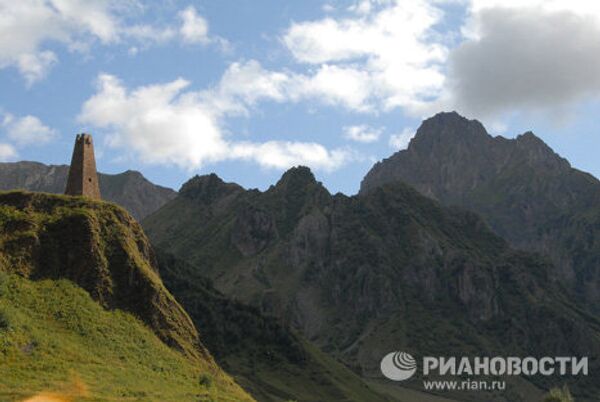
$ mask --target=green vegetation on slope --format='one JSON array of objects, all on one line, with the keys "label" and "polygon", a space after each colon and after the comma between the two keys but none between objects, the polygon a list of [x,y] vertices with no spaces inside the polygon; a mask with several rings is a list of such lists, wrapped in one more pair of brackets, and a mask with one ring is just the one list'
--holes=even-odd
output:
[{"label": "green vegetation on slope", "polygon": [[31,281],[16,275],[0,273],[0,401],[18,401],[44,391],[71,394],[70,383],[81,381],[88,391],[81,391],[81,401],[160,401],[164,402],[235,401],[250,400],[231,379],[210,364],[202,364],[197,360],[191,359],[167,346],[139,320],[121,311],[106,311],[83,290],[68,280],[53,280]]},{"label": "green vegetation on slope", "polygon": [[0,371],[0,390],[7,394],[24,394],[56,386],[55,381],[67,380],[67,376],[79,377],[92,388],[90,395],[98,400],[139,400],[153,401],[210,400],[253,400],[219,368],[201,342],[197,331],[188,315],[165,288],[159,276],[155,255],[139,224],[123,209],[112,204],[81,198],[22,192],[0,193],[0,273],[4,279],[0,317]]},{"label": "green vegetation on slope", "polygon": [[28,278],[70,279],[84,289],[103,306],[110,309],[119,308],[135,314],[154,330],[162,340],[190,355],[206,358],[207,354],[198,340],[198,334],[187,314],[164,287],[159,277],[153,250],[139,224],[123,209],[113,204],[76,197],[61,196],[39,193],[9,192],[0,194],[0,271],[16,273]]},{"label": "green vegetation on slope", "polygon": [[[197,177],[184,185],[181,195],[144,221],[144,227],[155,244],[191,264],[224,294],[250,304],[296,330],[304,337],[366,378],[381,378],[379,363],[384,355],[395,350],[407,351],[417,358],[425,356],[590,356],[592,372],[597,368],[600,353],[599,322],[561,295],[559,284],[553,281],[548,263],[534,255],[513,250],[475,214],[452,208],[445,208],[401,183],[379,187],[363,196],[330,195],[306,168],[294,168],[284,174],[280,181],[265,192],[247,191],[211,176]],[[566,380],[578,396],[598,397],[600,389],[590,376],[573,379],[540,377],[522,379],[544,390]],[[498,395],[496,400],[525,401],[528,394],[522,388]],[[492,401],[489,393],[469,392],[471,400]],[[422,389],[419,377],[403,383]]]},{"label": "green vegetation on slope", "polygon": [[261,402],[295,400],[304,402],[317,401],[377,402],[387,400],[365,384],[363,380],[344,366],[308,343],[300,339],[274,319],[260,314],[258,309],[229,299],[212,287],[211,282],[201,276],[198,269],[170,255],[158,252],[158,258],[164,283],[182,304],[196,325],[201,331],[202,340],[220,365],[235,377],[236,381]]},{"label": "green vegetation on slope", "polygon": [[556,388],[552,389],[546,397],[545,397],[543,402],[575,402],[575,401],[570,392],[567,386],[560,388]]}]

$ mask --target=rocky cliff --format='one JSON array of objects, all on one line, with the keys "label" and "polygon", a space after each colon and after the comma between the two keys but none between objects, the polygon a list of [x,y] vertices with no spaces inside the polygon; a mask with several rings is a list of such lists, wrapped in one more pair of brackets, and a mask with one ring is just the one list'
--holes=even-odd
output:
[{"label": "rocky cliff", "polygon": [[[99,178],[101,194],[104,199],[119,204],[129,211],[134,218],[140,220],[157,209],[176,196],[176,192],[170,189],[156,185],[147,180],[140,172],[130,170],[119,174],[112,175],[99,173]],[[36,162],[16,162],[14,163],[0,163],[0,191],[19,189],[33,191],[64,194],[68,172],[68,165],[47,165]]]},{"label": "rocky cliff", "polygon": [[439,114],[424,121],[407,149],[399,152],[376,164],[361,182],[361,194],[366,195],[382,185],[401,181],[414,186],[418,191],[447,205],[457,205],[480,213],[495,232],[519,248],[539,252],[549,257],[555,265],[554,275],[564,281],[580,300],[595,311],[600,311],[600,240],[596,229],[600,223],[600,182],[592,176],[571,167],[568,161],[558,155],[531,131],[511,139],[490,136],[478,121],[467,119],[453,112]]}]

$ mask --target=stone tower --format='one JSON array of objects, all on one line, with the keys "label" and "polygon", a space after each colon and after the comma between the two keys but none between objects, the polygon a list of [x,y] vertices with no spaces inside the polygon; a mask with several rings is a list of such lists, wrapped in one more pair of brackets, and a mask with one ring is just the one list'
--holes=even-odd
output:
[{"label": "stone tower", "polygon": [[65,193],[66,195],[83,196],[94,199],[101,199],[95,161],[92,136],[88,134],[78,134],[75,142]]}]

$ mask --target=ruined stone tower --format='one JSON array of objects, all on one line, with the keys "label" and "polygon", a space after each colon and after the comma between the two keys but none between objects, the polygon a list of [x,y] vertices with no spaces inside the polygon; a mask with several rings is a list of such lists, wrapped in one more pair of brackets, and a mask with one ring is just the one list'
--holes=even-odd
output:
[{"label": "ruined stone tower", "polygon": [[92,136],[88,134],[78,134],[75,143],[66,187],[65,194],[72,195],[83,196],[94,199],[101,199],[95,161]]}]

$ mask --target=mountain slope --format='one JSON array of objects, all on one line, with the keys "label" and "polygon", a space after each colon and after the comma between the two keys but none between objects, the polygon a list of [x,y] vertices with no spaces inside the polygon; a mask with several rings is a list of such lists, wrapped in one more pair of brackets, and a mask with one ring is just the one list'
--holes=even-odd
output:
[{"label": "mountain slope", "polygon": [[[103,199],[119,204],[129,211],[138,221],[156,210],[165,203],[175,197],[176,192],[170,189],[153,184],[138,172],[130,170],[116,175],[99,174],[100,188]],[[69,166],[63,165],[45,165],[40,163],[23,161],[11,163],[0,163],[0,191],[20,189],[33,191],[64,194]]]},{"label": "mountain slope", "polygon": [[0,401],[18,401],[38,393],[42,395],[55,394],[87,401],[167,401],[172,402],[225,401],[236,402],[245,398],[244,394],[225,377],[210,366],[188,358],[168,347],[139,320],[121,311],[106,311],[83,290],[68,280],[29,281],[19,276],[0,273]]},{"label": "mountain slope", "polygon": [[[99,355],[93,364],[99,369],[104,367],[97,381],[110,382],[109,377],[118,375],[119,367],[111,361],[118,354],[139,375],[143,375],[148,343],[150,351],[165,357],[172,366],[179,360],[187,362],[172,378],[165,374],[158,376],[166,380],[162,387],[170,387],[181,381],[191,381],[184,392],[206,392],[199,388],[199,374],[214,377],[215,393],[223,400],[251,400],[216,364],[201,342],[197,331],[189,317],[164,286],[158,274],[155,256],[139,224],[121,208],[109,203],[74,197],[22,192],[0,193],[0,272],[11,274],[2,304],[16,326],[2,332],[0,338],[7,351],[2,357],[9,360],[1,366],[3,370],[12,370],[31,380],[32,386],[38,384],[31,377],[44,376],[43,369],[48,365],[57,368],[57,376],[66,376],[69,370],[83,369],[90,377],[93,373],[83,349],[84,344],[94,344],[92,351],[112,351],[110,356]],[[31,349],[39,345],[39,362],[29,374],[23,372],[30,366],[19,366]],[[158,346],[159,339],[175,353]],[[127,338],[127,331],[131,337],[138,333],[143,339]],[[102,310],[119,310],[113,313],[97,313]],[[10,388],[2,392],[27,391]],[[18,386],[18,376],[9,386]],[[73,353],[64,353],[71,345]],[[141,400],[157,400],[150,396]],[[114,319],[115,325],[106,325]]]},{"label": "mountain slope", "polygon": [[[153,243],[198,267],[225,294],[251,304],[294,328],[310,341],[368,378],[380,378],[379,361],[386,354],[397,349],[409,351],[415,356],[430,355],[460,356],[465,355],[583,355],[598,356],[600,352],[599,322],[583,313],[560,294],[560,290],[548,275],[549,265],[532,255],[513,251],[473,213],[444,208],[405,185],[382,186],[362,197],[333,196],[318,182],[307,168],[294,168],[284,174],[278,183],[265,192],[247,191],[237,185],[224,183],[215,175],[194,178],[183,186],[178,196],[144,221],[144,226]],[[588,378],[581,378],[575,387],[579,395],[598,395],[598,390]],[[474,393],[460,395],[461,400],[492,400],[491,395]],[[535,378],[536,386],[545,387],[565,379]],[[495,400],[519,400],[519,391],[508,399],[494,395]]]},{"label": "mountain slope", "polygon": [[384,184],[402,181],[414,186],[418,191],[447,205],[457,205],[480,213],[495,231],[518,248],[537,251],[551,258],[556,268],[555,275],[567,284],[582,301],[595,311],[600,311],[600,243],[597,228],[600,223],[600,182],[589,174],[573,169],[567,161],[556,154],[541,140],[529,132],[511,140],[500,137],[491,137],[480,123],[474,120],[468,120],[453,112],[439,114],[424,121],[408,148],[375,165],[361,183],[361,194],[365,194]]},{"label": "mountain slope", "polygon": [[390,400],[376,393],[372,388],[366,386],[360,378],[338,362],[309,345],[273,318],[262,315],[257,309],[229,299],[212,287],[210,281],[200,275],[199,269],[167,254],[158,252],[158,257],[162,278],[169,289],[182,304],[196,325],[202,329],[202,339],[219,364],[235,377],[236,381],[261,402],[294,400],[306,402],[315,401],[377,402]]}]

